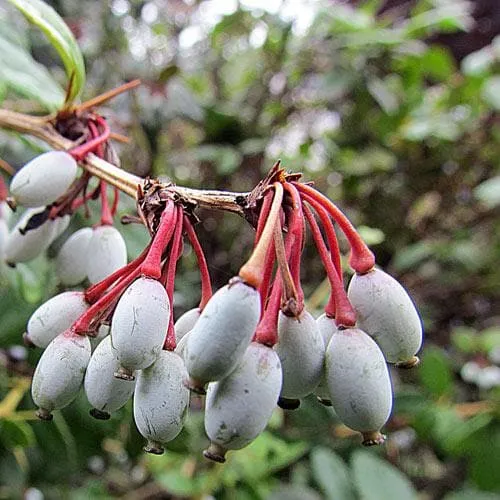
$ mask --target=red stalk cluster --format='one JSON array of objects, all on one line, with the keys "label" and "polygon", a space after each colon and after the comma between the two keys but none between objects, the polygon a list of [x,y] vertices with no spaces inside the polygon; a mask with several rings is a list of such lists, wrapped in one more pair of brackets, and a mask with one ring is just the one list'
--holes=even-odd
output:
[{"label": "red stalk cluster", "polygon": [[[337,206],[320,193],[310,186],[293,180],[289,182],[281,177],[279,181],[270,186],[263,196],[256,232],[254,251],[248,262],[241,269],[239,275],[250,285],[258,289],[261,296],[262,315],[253,340],[272,347],[277,341],[277,326],[279,312],[299,318],[304,308],[304,296],[300,280],[300,269],[301,255],[305,240],[305,221],[309,225],[310,231],[330,284],[331,292],[325,311],[329,317],[335,318],[338,327],[353,327],[356,323],[356,315],[344,288],[340,251],[334,224],[342,230],[351,248],[349,263],[353,270],[361,275],[368,272],[374,267],[375,261],[373,255],[350,222]],[[274,239],[269,236],[274,230],[275,235]]]},{"label": "red stalk cluster", "polygon": [[[136,259],[96,284],[88,288],[85,293],[85,299],[90,305],[89,309],[73,324],[71,330],[75,333],[82,335],[92,334],[96,332],[99,325],[102,321],[110,317],[122,293],[140,276],[146,277],[160,281],[165,288],[171,304],[173,303],[174,287],[177,263],[183,252],[183,234],[186,233],[197,258],[201,276],[202,288],[202,295],[199,307],[203,309],[212,295],[212,288],[206,260],[202,249],[191,222],[184,213],[184,209],[172,200],[168,200],[161,214],[159,222],[152,240],[148,246]],[[173,350],[176,346],[172,306],[166,336],[164,349]]]}]

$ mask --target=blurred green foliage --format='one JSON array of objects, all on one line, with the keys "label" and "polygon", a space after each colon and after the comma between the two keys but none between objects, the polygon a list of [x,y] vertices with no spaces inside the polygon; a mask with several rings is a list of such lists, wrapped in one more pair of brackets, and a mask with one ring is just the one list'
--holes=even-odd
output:
[{"label": "blurred green foliage", "polygon": [[[123,167],[140,175],[165,176],[182,185],[243,191],[251,189],[278,158],[291,171],[300,171],[346,210],[376,252],[378,263],[400,279],[411,292],[423,316],[427,336],[420,368],[410,372],[392,372],[396,399],[385,448],[360,450],[358,438],[341,425],[331,410],[308,398],[296,412],[277,411],[267,431],[245,450],[231,454],[225,466],[206,463],[200,453],[206,443],[199,400],[194,399],[188,425],[163,457],[145,457],[128,406],[106,423],[91,420],[84,396],[56,416],[52,425],[34,421],[28,378],[40,353],[17,348],[31,311],[58,290],[53,270],[53,256],[69,229],[45,256],[11,270],[2,267],[0,298],[0,498],[38,498],[36,488],[48,498],[127,498],[316,499],[341,500],[416,499],[476,500],[500,498],[500,265],[500,163],[500,38],[458,63],[446,46],[428,42],[433,35],[470,29],[474,22],[467,1],[420,0],[406,17],[393,10],[377,18],[378,1],[367,1],[354,8],[337,2],[270,2],[267,9],[224,1],[174,2],[127,0],[100,2],[60,0],[51,2],[74,32],[86,61],[85,99],[139,76],[144,84],[136,92],[118,97],[103,112],[117,130],[127,134],[132,142],[119,147]],[[57,49],[9,5],[0,5],[0,103],[7,108],[38,114],[59,107],[67,83]],[[252,242],[252,230],[235,216],[200,211],[199,233],[216,287],[237,271]],[[0,131],[0,157],[17,168],[46,146],[34,139]],[[312,248],[306,246],[302,274],[311,307],[318,312],[326,299],[323,270]],[[176,285],[176,313],[193,306],[200,296],[195,258],[187,252]],[[136,256],[148,240],[145,229],[131,225],[123,228],[131,256]],[[122,199],[119,214],[134,212],[132,202]],[[90,222],[75,216],[70,230]],[[73,54],[73,63],[63,56],[66,72],[79,58]]]}]

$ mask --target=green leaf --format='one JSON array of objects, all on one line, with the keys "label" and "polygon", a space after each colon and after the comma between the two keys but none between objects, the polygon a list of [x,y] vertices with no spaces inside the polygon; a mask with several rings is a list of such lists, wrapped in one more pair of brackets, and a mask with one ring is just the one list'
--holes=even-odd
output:
[{"label": "green leaf", "polygon": [[437,348],[429,348],[424,352],[421,365],[419,371],[420,378],[423,384],[434,396],[439,397],[451,391],[453,387],[453,377],[451,372],[450,363],[441,350]]},{"label": "green leaf", "polygon": [[0,36],[0,65],[2,69],[0,75],[0,82],[8,88],[17,93],[25,97],[36,100],[47,109],[51,111],[59,109],[64,104],[64,92],[52,77],[45,67],[35,61],[25,49]]},{"label": "green leaf", "polygon": [[14,421],[6,419],[1,422],[0,431],[1,429],[0,437],[6,448],[11,449],[18,447],[27,447],[33,444],[35,440],[35,436],[31,426],[27,423],[23,421]]},{"label": "green leaf", "polygon": [[71,31],[56,11],[51,7],[41,0],[7,0],[25,15],[28,21],[42,30],[49,40],[51,44],[57,51],[63,62],[69,81],[70,89],[68,95],[68,102],[71,103],[79,96],[85,84],[85,67],[83,57],[79,47]]},{"label": "green leaf", "polygon": [[325,448],[318,448],[312,451],[310,459],[312,471],[315,480],[327,499],[332,500],[340,499],[347,500],[355,499],[352,482],[349,476],[348,468],[342,459],[332,451]]},{"label": "green leaf", "polygon": [[369,452],[359,450],[354,453],[352,459],[352,466],[355,484],[359,494],[363,500],[387,500],[388,497],[400,500],[416,500],[417,494],[412,484],[407,477],[392,465]]},{"label": "green leaf", "polygon": [[483,351],[488,353],[500,345],[500,327],[490,327],[480,332],[479,339],[480,344]]},{"label": "green leaf", "polygon": [[479,339],[476,330],[472,328],[462,326],[456,328],[452,331],[451,340],[452,344],[456,347],[461,351],[465,353],[473,353],[477,351],[478,347],[478,341]]},{"label": "green leaf", "polygon": [[497,473],[500,469],[500,430],[497,426],[496,430],[492,429],[482,440],[476,440],[475,445],[475,449],[470,458],[469,465],[469,476],[480,489],[494,491],[500,491],[500,474]]}]

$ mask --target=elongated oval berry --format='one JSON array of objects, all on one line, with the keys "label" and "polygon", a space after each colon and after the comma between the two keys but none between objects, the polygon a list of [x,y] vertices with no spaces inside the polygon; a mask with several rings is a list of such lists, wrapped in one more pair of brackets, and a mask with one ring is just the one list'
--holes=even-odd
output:
[{"label": "elongated oval berry", "polygon": [[170,311],[170,305],[166,290],[159,281],[145,277],[140,277],[127,288],[118,302],[112,318],[111,331],[113,345],[117,352],[122,369],[117,372],[124,378],[131,377],[134,370],[144,369],[153,363],[161,351],[165,339],[168,326]]},{"label": "elongated oval berry", "polygon": [[324,342],[313,316],[308,311],[304,310],[299,318],[290,317],[280,312],[278,323],[278,342],[274,347],[280,359],[283,373],[283,383],[280,397],[287,399],[299,399],[311,393],[319,383],[322,376],[325,352]]},{"label": "elongated oval berry", "polygon": [[62,246],[56,259],[56,272],[60,282],[64,285],[71,286],[78,284],[86,278],[87,274],[87,267],[89,258],[88,247],[94,231],[90,228],[86,227],[76,231],[70,236]]},{"label": "elongated oval berry", "polygon": [[86,273],[90,282],[95,284],[125,265],[127,262],[127,254],[125,241],[119,231],[112,226],[106,225],[94,228],[92,237],[89,242],[88,249],[89,258],[87,262],[87,266]]},{"label": "elongated oval berry", "polygon": [[176,320],[174,327],[176,338],[177,343],[190,331],[191,331],[201,314],[200,308],[194,308],[187,311]]},{"label": "elongated oval berry", "polygon": [[67,291],[53,297],[38,307],[29,319],[25,336],[25,342],[45,349],[53,339],[66,330],[85,312],[88,307],[83,292],[75,291]]},{"label": "elongated oval berry", "polygon": [[71,216],[67,214],[61,217],[54,219],[55,226],[54,235],[52,241],[56,240],[59,236],[63,234],[64,232],[69,226],[71,220]]},{"label": "elongated oval berry", "polygon": [[203,393],[206,382],[220,380],[232,371],[244,354],[250,342],[259,320],[260,314],[260,297],[258,292],[253,288],[237,278],[232,280],[229,284],[217,291],[210,299],[189,335],[184,353],[187,369],[190,376],[189,385],[192,390]]},{"label": "elongated oval berry", "polygon": [[187,332],[180,340],[177,344],[175,350],[176,353],[184,359],[185,351],[185,347],[190,334],[190,332]]},{"label": "elongated oval berry", "polygon": [[[324,313],[316,319],[316,323],[319,331],[323,339],[325,348],[325,352],[333,335],[339,331],[334,319],[329,317],[326,313]],[[331,406],[330,394],[329,394],[326,376],[326,370],[324,365],[322,376],[320,382],[314,391],[314,393],[317,397],[318,401],[326,406]]]},{"label": "elongated oval berry", "polygon": [[405,365],[414,363],[419,361],[414,357],[421,347],[423,334],[421,319],[409,295],[400,283],[392,277],[380,269],[375,269],[363,275],[354,275],[349,283],[348,296],[357,314],[357,326],[368,334],[377,342],[388,362]]},{"label": "elongated oval berry", "polygon": [[13,264],[32,260],[48,248],[53,240],[56,233],[57,225],[54,220],[48,220],[38,227],[28,231],[24,235],[19,231],[24,229],[30,218],[45,209],[40,207],[35,209],[28,209],[10,232],[5,245],[4,254],[5,259],[8,264]]},{"label": "elongated oval berry", "polygon": [[392,389],[388,369],[383,354],[373,339],[360,329],[353,328],[339,331],[332,336],[326,354],[326,369],[327,381],[332,403],[336,413],[343,423],[349,427],[362,433],[364,438],[363,444],[368,445],[382,443],[384,438],[379,431],[389,417],[392,407]]},{"label": "elongated oval berry", "polygon": [[51,151],[40,155],[29,162],[21,169],[14,176],[10,185],[10,191],[18,203],[27,207],[33,207],[50,204],[65,193],[76,177],[78,168],[76,162],[71,155],[62,151]]},{"label": "elongated oval berry", "polygon": [[89,339],[85,336],[80,336],[68,330],[62,334],[58,335],[49,345],[42,355],[35,370],[32,382],[32,399],[39,408],[37,414],[41,419],[48,420],[52,419],[51,411],[63,408],[72,402],[77,395],[84,378],[85,371],[90,359],[91,351]]},{"label": "elongated oval berry", "polygon": [[107,336],[100,343],[93,352],[85,374],[84,383],[84,388],[89,403],[94,407],[90,410],[90,414],[97,419],[109,419],[111,413],[124,406],[131,396],[134,390],[135,385],[135,381],[130,381],[118,379],[114,377],[114,373],[118,370],[120,363],[115,350],[112,345],[111,337]]},{"label": "elongated oval berry", "polygon": [[272,348],[253,342],[247,348],[243,357],[237,367],[225,378],[217,382],[213,382],[208,385],[205,410],[205,429],[211,443],[208,449],[204,451],[205,457],[223,463],[226,451],[232,449],[240,449],[246,446],[258,436],[265,428],[277,403],[282,383],[281,363],[277,354]]},{"label": "elongated oval berry", "polygon": [[134,419],[139,431],[148,441],[144,451],[155,454],[160,454],[164,452],[162,444],[171,441],[179,434],[183,427],[189,404],[189,391],[183,384],[187,374],[184,362],[180,356],[174,352],[162,350],[155,362],[138,374],[136,387],[134,393]]}]

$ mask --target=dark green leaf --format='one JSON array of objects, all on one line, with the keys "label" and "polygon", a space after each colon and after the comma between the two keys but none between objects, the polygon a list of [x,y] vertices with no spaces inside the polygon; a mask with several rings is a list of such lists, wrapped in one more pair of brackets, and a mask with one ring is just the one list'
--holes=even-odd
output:
[{"label": "dark green leaf", "polygon": [[33,444],[35,440],[35,437],[32,429],[30,425],[23,421],[16,421],[5,419],[0,421],[0,440],[2,441],[6,448],[11,449],[18,447],[27,447]]},{"label": "dark green leaf", "polygon": [[54,9],[41,0],[7,0],[21,11],[30,22],[42,30],[58,53],[62,60],[71,86],[68,96],[68,102],[71,103],[79,96],[85,84],[85,67],[83,57],[78,45],[72,33],[64,21]]},{"label": "dark green leaf", "polygon": [[450,392],[453,387],[453,378],[449,361],[441,350],[437,348],[429,348],[424,353],[422,357],[422,362],[419,371],[420,378],[425,387],[435,396],[438,397]]},{"label": "dark green leaf", "polygon": [[0,65],[2,69],[0,73],[0,82],[8,88],[20,95],[37,101],[48,110],[52,111],[61,108],[64,102],[64,92],[52,77],[45,67],[35,61],[25,49],[0,36]]},{"label": "dark green leaf", "polygon": [[412,484],[407,477],[403,475],[400,471],[386,461],[367,451],[358,450],[353,454],[352,461],[352,466],[355,485],[362,500],[387,500],[389,497],[400,500],[416,500],[417,494]]},{"label": "dark green leaf", "polygon": [[311,454],[310,458],[313,477],[327,499],[332,500],[342,499],[347,500],[355,499],[352,482],[349,476],[348,468],[342,459],[332,451],[325,448],[316,448]]}]

